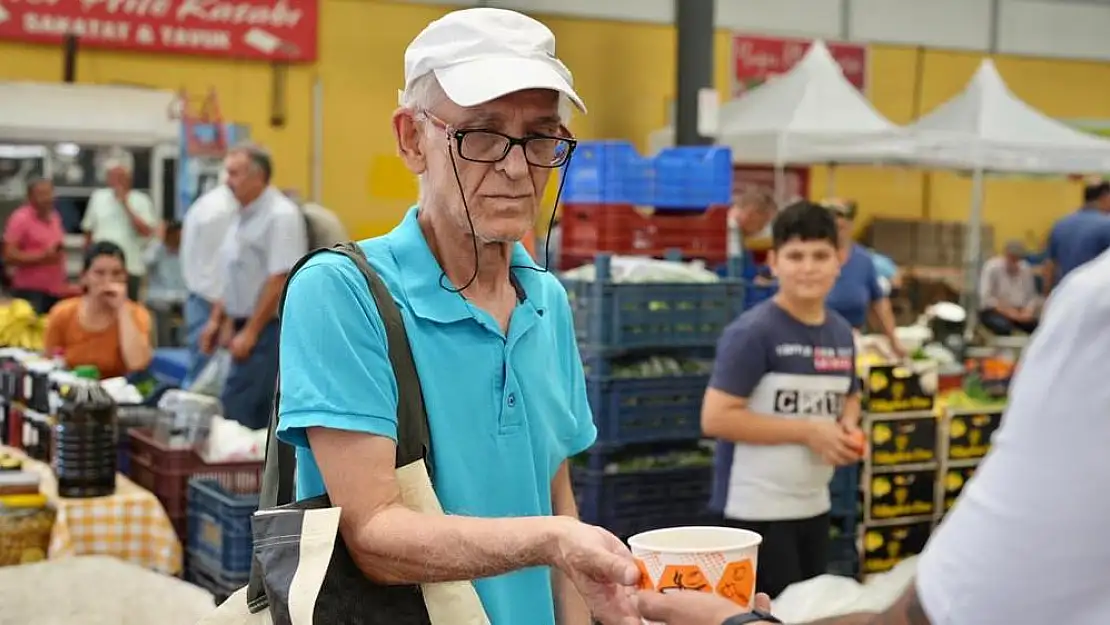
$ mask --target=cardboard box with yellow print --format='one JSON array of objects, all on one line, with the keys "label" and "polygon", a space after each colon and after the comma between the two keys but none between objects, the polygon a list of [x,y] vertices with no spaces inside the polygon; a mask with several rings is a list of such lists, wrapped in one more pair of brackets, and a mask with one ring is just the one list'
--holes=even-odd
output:
[{"label": "cardboard box with yellow print", "polygon": [[862,574],[867,575],[889,571],[902,561],[922,552],[931,534],[934,524],[932,520],[895,523],[879,526],[872,526],[865,529],[863,539]]},{"label": "cardboard box with yellow print", "polygon": [[907,363],[876,365],[869,367],[865,379],[867,395],[866,410],[871,413],[888,413],[931,410],[934,405],[938,382],[937,363],[933,361],[912,361]]},{"label": "cardboard box with yellow print", "polygon": [[937,511],[938,468],[934,466],[925,468],[902,469],[873,473],[867,478],[868,482],[864,491],[865,522],[921,517],[932,517]]}]

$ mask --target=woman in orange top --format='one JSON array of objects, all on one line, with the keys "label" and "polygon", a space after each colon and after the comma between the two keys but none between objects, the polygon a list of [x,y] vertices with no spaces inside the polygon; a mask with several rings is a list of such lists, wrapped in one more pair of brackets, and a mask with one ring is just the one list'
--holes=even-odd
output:
[{"label": "woman in orange top", "polygon": [[120,247],[110,242],[96,242],[87,249],[81,279],[85,294],[60,301],[50,311],[46,322],[45,348],[48,355],[61,353],[70,368],[85,365],[96,366],[102,378],[116,377],[143,370],[149,365],[153,352],[150,339],[150,313],[143,305],[129,300],[127,296],[127,275],[124,253]]}]

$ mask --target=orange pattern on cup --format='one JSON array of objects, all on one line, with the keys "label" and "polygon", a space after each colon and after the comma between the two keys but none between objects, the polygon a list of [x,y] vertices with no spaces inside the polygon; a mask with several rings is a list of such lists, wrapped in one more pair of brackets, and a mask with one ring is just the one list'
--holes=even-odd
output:
[{"label": "orange pattern on cup", "polygon": [[717,587],[717,594],[729,599],[745,608],[750,607],[755,587],[755,575],[751,560],[746,559],[740,561],[729,563],[721,577]]},{"label": "orange pattern on cup", "polygon": [[644,562],[638,558],[634,558],[635,562],[640,572],[639,589],[646,591],[654,591],[655,589],[652,579]]},{"label": "orange pattern on cup", "polygon": [[667,565],[664,569],[663,573],[657,586],[657,590],[662,593],[681,591],[695,591],[712,593],[712,586],[702,571],[697,565],[689,564],[687,565]]}]

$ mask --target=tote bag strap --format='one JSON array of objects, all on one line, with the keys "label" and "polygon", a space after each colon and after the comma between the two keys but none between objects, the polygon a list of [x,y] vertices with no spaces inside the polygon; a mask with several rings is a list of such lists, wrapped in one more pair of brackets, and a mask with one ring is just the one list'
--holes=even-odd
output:
[{"label": "tote bag strap", "polygon": [[[329,248],[318,248],[300,259],[290,271],[279,305],[279,311],[283,310],[292,276],[310,259],[320,253],[339,253],[353,262],[365,279],[369,290],[375,301],[385,330],[389,357],[398,389],[398,403],[397,407],[398,435],[396,466],[401,467],[421,459],[425,460],[429,474],[435,476],[430,456],[430,437],[426,411],[419,379],[401,313],[391,293],[376,271],[369,263],[360,245],[354,242],[344,242]],[[295,500],[294,483],[296,462],[294,449],[291,445],[281,442],[276,435],[280,402],[280,377],[277,382],[268,431],[266,457],[262,479],[259,508],[265,509],[290,503]],[[252,566],[250,587],[259,590],[261,585],[257,568]]]}]

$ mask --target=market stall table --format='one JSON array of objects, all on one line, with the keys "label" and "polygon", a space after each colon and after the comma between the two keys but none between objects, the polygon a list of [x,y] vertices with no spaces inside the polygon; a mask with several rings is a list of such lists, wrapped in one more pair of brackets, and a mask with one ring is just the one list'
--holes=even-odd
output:
[{"label": "market stall table", "polygon": [[140,487],[122,475],[117,475],[115,494],[105,497],[78,499],[61,498],[57,494],[56,482],[52,471],[48,465],[27,458],[18,450],[0,446],[0,453],[7,453],[22,459],[24,470],[39,472],[42,476],[40,489],[57,511],[47,558],[56,558],[78,555],[108,555],[160,572],[172,575],[180,573],[183,567],[182,545],[162,505],[152,493]]}]

